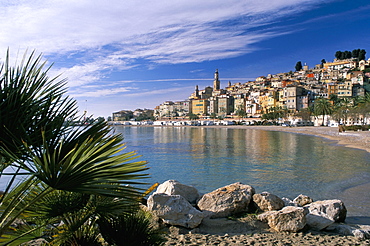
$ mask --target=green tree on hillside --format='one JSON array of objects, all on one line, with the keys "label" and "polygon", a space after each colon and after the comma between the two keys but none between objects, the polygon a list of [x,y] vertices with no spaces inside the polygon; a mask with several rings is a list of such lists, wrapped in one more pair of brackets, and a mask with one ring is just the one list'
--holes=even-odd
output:
[{"label": "green tree on hillside", "polygon": [[365,60],[366,58],[366,51],[363,49],[355,49],[351,52],[352,51],[337,51],[335,54],[335,58],[339,60],[341,60],[353,58],[357,58],[359,60]]},{"label": "green tree on hillside", "polygon": [[358,58],[359,56],[360,49],[354,49],[352,52],[352,57],[354,58]]},{"label": "green tree on hillside", "polygon": [[325,58],[324,60],[323,58],[321,61],[321,67],[323,67],[326,62]]},{"label": "green tree on hillside", "polygon": [[366,60],[366,51],[363,49],[362,49],[359,51],[358,60]]},{"label": "green tree on hillside", "polygon": [[298,61],[295,66],[295,71],[299,71],[302,70],[303,66],[302,67],[302,62],[300,61]]},{"label": "green tree on hillside", "polygon": [[339,60],[341,59],[342,55],[342,51],[337,51],[335,54],[335,58]]}]

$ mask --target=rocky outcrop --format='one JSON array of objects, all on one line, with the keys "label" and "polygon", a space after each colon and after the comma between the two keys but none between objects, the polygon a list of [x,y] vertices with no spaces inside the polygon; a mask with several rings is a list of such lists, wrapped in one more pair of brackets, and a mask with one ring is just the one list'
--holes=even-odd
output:
[{"label": "rocky outcrop", "polygon": [[317,201],[309,204],[304,207],[308,211],[307,218],[307,224],[311,229],[321,230],[327,227],[335,222],[344,222],[346,217],[347,211],[342,201],[340,200],[325,200],[321,201]]},{"label": "rocky outcrop", "polygon": [[260,194],[254,194],[253,197],[253,201],[255,204],[256,208],[260,211],[268,211],[279,210],[283,208],[284,206],[285,205],[283,200],[277,196],[268,192],[264,192]]},{"label": "rocky outcrop", "polygon": [[231,184],[220,188],[212,192],[206,194],[199,200],[197,204],[198,208],[202,211],[206,211],[211,212],[210,215],[211,218],[217,218],[226,217],[235,214],[247,211],[253,195],[254,195],[255,191],[253,187],[238,182],[238,183]]},{"label": "rocky outcrop", "polygon": [[[167,224],[195,230],[213,230],[218,229],[212,226],[215,221],[222,220],[224,225],[231,228],[239,228],[241,221],[229,221],[224,218],[244,212],[248,212],[248,208],[252,205],[256,207],[260,211],[266,211],[257,216],[259,225],[263,224],[278,232],[297,232],[301,230],[305,227],[315,230],[332,230],[344,235],[353,235],[359,238],[370,238],[370,227],[349,226],[339,222],[344,222],[347,211],[342,201],[338,200],[326,200],[313,202],[311,198],[302,194],[296,197],[293,201],[287,198],[280,199],[279,197],[268,192],[264,192],[256,195],[253,187],[238,182],[222,187],[204,195],[194,204],[199,196],[199,192],[194,187],[181,184],[177,181],[173,180],[169,180],[159,186],[156,192],[148,198],[147,205],[148,210],[150,211]],[[253,230],[254,226],[248,229]]]},{"label": "rocky outcrop", "polygon": [[150,196],[147,202],[148,210],[153,212],[157,216],[162,219],[164,223],[172,225],[176,225],[181,226],[188,228],[194,228],[198,226],[202,221],[204,217],[203,213],[192,206],[186,199],[179,195],[169,195],[162,193],[157,193]]},{"label": "rocky outcrop", "polygon": [[195,204],[198,199],[199,199],[200,195],[197,189],[192,186],[185,185],[175,180],[169,180],[159,185],[155,193],[163,193],[169,195],[179,195],[183,197],[192,204]]},{"label": "rocky outcrop", "polygon": [[270,228],[278,232],[296,232],[304,228],[306,224],[306,212],[304,208],[292,206],[288,206],[278,211],[269,211],[265,213],[258,215],[258,219],[262,221],[267,222]]}]

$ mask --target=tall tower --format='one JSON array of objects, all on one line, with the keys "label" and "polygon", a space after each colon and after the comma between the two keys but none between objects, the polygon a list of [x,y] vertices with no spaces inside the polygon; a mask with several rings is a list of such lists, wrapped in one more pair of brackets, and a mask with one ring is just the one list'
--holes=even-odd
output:
[{"label": "tall tower", "polygon": [[217,68],[214,75],[213,90],[220,90],[220,84],[218,70]]},{"label": "tall tower", "polygon": [[195,96],[198,100],[199,96],[199,90],[198,85],[196,85],[195,92]]}]

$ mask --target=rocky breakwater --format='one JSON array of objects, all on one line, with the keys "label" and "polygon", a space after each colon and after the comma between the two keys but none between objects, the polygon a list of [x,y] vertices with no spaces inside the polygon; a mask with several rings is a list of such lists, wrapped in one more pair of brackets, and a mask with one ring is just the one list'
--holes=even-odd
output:
[{"label": "rocky breakwater", "polygon": [[[314,201],[309,197],[304,195],[300,195],[293,200],[286,198],[281,198],[268,192],[256,193],[252,186],[243,184],[238,182],[225,186],[203,195],[200,194],[196,188],[182,184],[174,180],[169,180],[158,186],[156,191],[147,199],[147,208],[150,211],[166,224],[180,228],[190,230],[196,233],[219,233],[222,226],[224,230],[231,230],[227,233],[254,233],[265,229],[271,231],[289,233],[295,233],[304,230],[320,231],[322,230],[334,232],[343,235],[350,235],[362,239],[370,238],[370,225],[354,225],[344,224],[347,211],[345,206],[341,200],[330,200]],[[236,222],[229,219],[240,215],[244,213],[245,220],[240,220]]]}]

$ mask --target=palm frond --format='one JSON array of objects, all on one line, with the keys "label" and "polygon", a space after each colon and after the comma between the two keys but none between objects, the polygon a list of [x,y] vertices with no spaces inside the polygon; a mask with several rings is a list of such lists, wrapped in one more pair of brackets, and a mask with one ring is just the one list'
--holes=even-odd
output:
[{"label": "palm frond", "polygon": [[28,57],[25,55],[20,65],[14,68],[9,65],[9,49],[6,58],[0,70],[0,155],[7,157],[1,150],[5,149],[10,152],[16,154],[18,158],[24,158],[27,153],[24,149],[23,141],[35,146],[42,144],[41,135],[42,130],[48,135],[48,139],[58,138],[67,131],[64,123],[70,119],[76,118],[77,110],[76,101],[64,96],[66,89],[66,80],[59,80],[58,76],[50,79],[47,75],[47,73],[51,67],[46,68],[41,55],[37,56],[32,52]]},{"label": "palm frond", "polygon": [[[49,147],[44,135],[43,134],[44,142],[42,148],[36,148],[33,146],[26,146],[32,159],[32,165],[28,165],[21,162],[19,164],[24,169],[33,173],[46,184],[57,190],[62,190],[120,197],[127,197],[138,196],[138,188],[135,188],[131,185],[145,184],[137,180],[148,176],[147,174],[139,173],[148,169],[146,166],[146,161],[132,161],[139,157],[136,152],[123,152],[124,148],[121,137],[117,135],[109,136],[100,133],[96,134],[94,130],[87,130],[76,134],[73,131],[73,138],[61,139],[56,146]],[[104,130],[106,128],[97,128]]]}]

